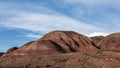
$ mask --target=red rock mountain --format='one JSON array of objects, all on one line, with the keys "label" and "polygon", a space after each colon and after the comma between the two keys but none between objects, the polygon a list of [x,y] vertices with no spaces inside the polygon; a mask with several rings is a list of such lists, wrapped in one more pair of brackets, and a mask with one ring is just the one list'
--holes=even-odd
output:
[{"label": "red rock mountain", "polygon": [[[94,37],[90,38],[72,31],[54,31],[45,35],[41,38],[36,41],[29,42],[19,48],[15,47],[11,48],[4,54],[0,58],[0,68],[120,68],[120,33],[115,33],[105,37],[99,36]],[[99,48],[100,46],[100,50]]]},{"label": "red rock mountain", "polygon": [[100,41],[106,37],[103,36],[93,36],[95,37],[91,37],[91,38],[96,46],[99,48],[99,43],[102,42]]},{"label": "red rock mountain", "polygon": [[97,49],[94,45],[94,44],[91,39],[85,36],[72,31],[55,31],[51,32],[43,36],[43,37],[36,41],[30,42],[24,45],[18,49],[13,51],[14,52],[12,52],[5,54],[4,55],[4,56],[11,55],[34,55],[43,54],[41,55],[46,54],[61,53],[77,52],[85,52],[94,50],[98,50]]},{"label": "red rock mountain", "polygon": [[106,36],[104,39],[103,38],[99,44],[100,48],[103,50],[119,50],[120,52],[120,33],[116,33]]},{"label": "red rock mountain", "polygon": [[10,53],[13,52],[13,51],[18,49],[18,47],[13,47],[9,49],[8,49],[6,53]]}]

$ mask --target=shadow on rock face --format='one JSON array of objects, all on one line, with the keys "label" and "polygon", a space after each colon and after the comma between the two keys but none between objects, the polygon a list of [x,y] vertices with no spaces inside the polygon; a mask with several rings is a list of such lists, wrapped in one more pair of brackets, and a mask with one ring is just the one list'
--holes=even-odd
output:
[{"label": "shadow on rock face", "polygon": [[0,52],[0,58],[4,53],[5,52]]},{"label": "shadow on rock face", "polygon": [[100,45],[101,40],[105,38],[104,36],[93,36],[95,37],[91,37],[91,38],[94,43],[94,45],[100,49],[99,43]]},{"label": "shadow on rock face", "polygon": [[116,50],[120,51],[120,33],[115,33],[107,36],[103,39],[101,41],[99,44],[100,48],[103,50],[114,50],[118,51]]},{"label": "shadow on rock face", "polygon": [[93,43],[93,41],[91,41],[91,39],[83,35],[77,33],[73,31],[54,31],[52,32],[51,32],[45,35],[41,38],[36,41],[30,42],[24,45],[18,49],[19,48],[13,48],[9,49],[6,55],[8,54],[9,55],[31,55],[40,54],[38,55],[42,54],[40,55],[47,54],[62,53],[78,52],[85,52],[97,50],[99,49],[95,47]]}]

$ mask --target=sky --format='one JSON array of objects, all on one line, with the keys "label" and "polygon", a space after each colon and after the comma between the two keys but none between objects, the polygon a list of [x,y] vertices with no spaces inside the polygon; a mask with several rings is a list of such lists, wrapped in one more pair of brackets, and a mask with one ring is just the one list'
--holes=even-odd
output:
[{"label": "sky", "polygon": [[65,30],[74,31],[84,35],[89,36],[103,35],[105,36],[110,34],[113,33],[119,32],[120,26],[119,21],[120,23],[120,7],[119,9],[120,4],[120,0],[0,0],[0,52],[6,51],[8,49],[12,47],[19,47],[28,42],[36,40],[40,38],[45,34],[55,30]]}]

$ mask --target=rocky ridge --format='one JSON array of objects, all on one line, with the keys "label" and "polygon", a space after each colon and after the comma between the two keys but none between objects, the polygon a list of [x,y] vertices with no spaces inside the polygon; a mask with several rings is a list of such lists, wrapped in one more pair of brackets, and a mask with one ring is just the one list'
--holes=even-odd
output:
[{"label": "rocky ridge", "polygon": [[[4,54],[4,56],[11,55],[29,55],[40,54],[38,55],[42,54],[40,55],[47,54],[62,53],[78,52],[85,52],[90,51],[97,50],[97,46],[96,48],[93,41],[91,41],[93,40],[85,36],[72,31],[54,31],[52,32],[51,32],[45,35],[41,38],[36,41],[33,41],[26,44],[16,50],[12,51],[14,52],[9,52],[9,50],[12,50],[10,49],[8,50],[9,53]],[[13,49],[15,48],[11,48]]]},{"label": "rocky ridge", "polygon": [[109,35],[105,37],[101,36],[91,37],[92,38],[77,33],[73,31],[54,31],[45,35],[41,38],[35,41],[32,41],[25,44],[22,47],[18,48],[14,47],[9,49],[0,59],[0,68],[10,67],[13,68],[119,68],[120,66],[120,33],[116,33]]}]

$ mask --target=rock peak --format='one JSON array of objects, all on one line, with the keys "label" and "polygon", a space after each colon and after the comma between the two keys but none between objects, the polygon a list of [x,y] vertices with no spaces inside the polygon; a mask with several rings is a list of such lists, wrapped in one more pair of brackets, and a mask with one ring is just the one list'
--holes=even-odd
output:
[{"label": "rock peak", "polygon": [[40,54],[44,55],[42,54],[47,54],[62,53],[77,52],[85,52],[94,50],[98,50],[97,49],[94,45],[90,38],[87,37],[81,34],[76,33],[78,32],[70,31],[62,31],[56,30],[58,31],[53,31],[45,35],[41,38],[36,41],[30,42],[24,45],[17,50],[8,54],[9,55],[29,55]]}]

